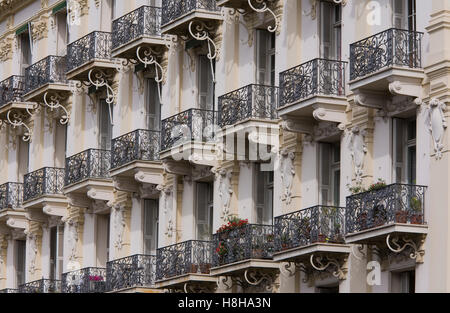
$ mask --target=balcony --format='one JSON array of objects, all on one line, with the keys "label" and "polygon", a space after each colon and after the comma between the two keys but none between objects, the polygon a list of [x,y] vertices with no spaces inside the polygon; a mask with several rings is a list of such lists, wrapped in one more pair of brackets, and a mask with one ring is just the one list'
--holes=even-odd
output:
[{"label": "balcony", "polygon": [[273,254],[275,251],[274,230],[272,225],[247,224],[236,228],[217,233],[213,235],[213,244],[212,265],[211,274],[215,276],[244,276],[247,280],[247,272],[273,271],[278,272],[280,266],[272,260]]},{"label": "balcony", "polygon": [[24,98],[26,101],[39,102],[43,102],[51,99],[46,99],[47,93],[58,94],[58,95],[68,93],[70,90],[65,72],[67,58],[64,56],[58,56],[50,55],[26,68],[25,73],[25,83]]},{"label": "balcony", "polygon": [[147,47],[164,46],[165,44],[161,36],[161,8],[150,6],[143,6],[113,21],[112,26],[112,56],[129,59],[136,59],[138,47]]},{"label": "balcony", "polygon": [[346,62],[322,59],[314,59],[298,66],[280,73],[280,98],[278,112],[279,116],[284,119],[291,118],[298,119],[305,118],[309,120],[313,117],[318,120],[341,123],[345,121],[345,111],[348,104],[345,95],[345,70]]},{"label": "balcony", "polygon": [[159,158],[160,144],[160,131],[146,130],[139,129],[114,139],[112,141],[111,177],[122,177],[135,179],[139,182],[157,184],[161,183],[162,166]]},{"label": "balcony", "polygon": [[199,156],[199,158],[205,161],[214,159],[215,133],[215,112],[210,110],[194,109],[189,109],[166,119],[162,120],[161,127],[161,151],[160,156],[161,160],[168,158],[178,158],[192,161]]},{"label": "balcony", "polygon": [[[382,106],[382,102],[386,102],[382,95],[387,94],[409,96],[417,98],[421,98],[420,88],[421,90],[422,81],[425,77],[422,65],[422,41],[423,33],[413,31],[391,28],[350,45],[350,77],[349,88],[358,96],[355,100],[359,105],[366,106]],[[376,96],[382,99],[370,99]]]},{"label": "balcony", "polygon": [[65,169],[61,168],[56,168],[46,167],[30,173],[29,173],[24,176],[24,191],[23,195],[24,207],[29,207],[33,206],[42,200],[44,202],[51,199],[53,201],[62,202],[66,203],[63,193]]},{"label": "balcony", "polygon": [[68,55],[66,72],[68,79],[86,82],[90,81],[91,83],[101,79],[99,73],[104,72],[108,77],[111,73],[106,73],[108,70],[117,68],[116,66],[111,58],[111,46],[112,48],[111,33],[95,31],[68,45],[67,50],[67,57]]},{"label": "balcony", "polygon": [[24,284],[19,286],[19,290],[18,293],[61,293],[61,281],[57,280],[43,279],[40,280]]},{"label": "balcony", "polygon": [[66,188],[72,185],[80,183],[89,180],[109,180],[109,175],[111,155],[111,151],[95,149],[89,149],[66,159],[65,184]]},{"label": "balcony", "polygon": [[104,293],[106,289],[106,268],[98,268],[90,267],[75,271],[62,274],[62,279],[61,283],[62,293]]},{"label": "balcony", "polygon": [[89,149],[70,157],[66,158],[65,167],[64,193],[70,198],[72,203],[82,204],[86,205],[92,200],[108,201],[112,200],[113,188],[113,183],[109,173],[111,164],[111,151],[107,150],[93,149]]},{"label": "balcony", "polygon": [[265,131],[272,126],[278,129],[277,110],[279,87],[252,84],[226,94],[218,98],[218,124],[222,129],[222,135],[225,136],[231,133],[242,131],[246,133],[257,128],[260,131]]},{"label": "balcony", "polygon": [[21,103],[23,100],[24,85],[25,77],[23,76],[18,76],[14,75],[0,82],[0,108],[12,103]]},{"label": "balcony", "polygon": [[107,263],[107,292],[144,292],[155,288],[156,260],[156,256],[148,255],[135,255],[111,261]]},{"label": "balcony", "polygon": [[23,198],[23,183],[7,183],[0,186],[0,212],[11,209],[16,210],[22,206]]},{"label": "balcony", "polygon": [[425,197],[426,186],[398,184],[392,184],[380,189],[364,192],[347,197],[346,203],[345,226],[345,239],[346,243],[370,244],[383,244],[388,243],[388,248],[390,239],[423,238],[427,233],[428,226],[426,225],[424,213]]},{"label": "balcony", "polygon": [[161,30],[163,34],[184,35],[188,34],[189,23],[193,22],[206,23],[208,24],[215,23],[223,19],[215,0],[162,0],[162,11]]},{"label": "balcony", "polygon": [[[345,258],[350,252],[350,247],[345,245],[344,232],[345,208],[325,206],[315,206],[309,208],[280,216],[275,218],[275,249],[274,260],[285,262],[292,262],[308,264],[317,257],[336,260]],[[339,262],[334,263],[339,265]]]},{"label": "balcony", "polygon": [[213,249],[212,242],[191,240],[158,249],[156,259],[156,284],[157,288],[177,289],[183,289],[187,292],[187,286],[198,287],[207,289],[212,286],[216,286],[217,278],[209,276],[212,261],[211,254]]}]

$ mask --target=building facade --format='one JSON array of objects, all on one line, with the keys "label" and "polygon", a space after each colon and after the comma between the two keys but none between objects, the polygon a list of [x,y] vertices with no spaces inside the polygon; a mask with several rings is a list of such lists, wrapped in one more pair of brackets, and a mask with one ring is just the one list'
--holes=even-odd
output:
[{"label": "building facade", "polygon": [[450,292],[449,206],[450,170],[447,104],[450,100],[450,0],[441,0],[97,0],[0,0],[0,291],[5,292],[265,292],[309,293],[314,292]]}]

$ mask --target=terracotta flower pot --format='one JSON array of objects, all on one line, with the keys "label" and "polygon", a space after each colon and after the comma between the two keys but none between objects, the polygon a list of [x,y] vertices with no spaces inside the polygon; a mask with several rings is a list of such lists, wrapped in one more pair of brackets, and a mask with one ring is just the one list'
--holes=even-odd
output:
[{"label": "terracotta flower pot", "polygon": [[191,264],[190,274],[191,273],[197,273],[198,271],[198,265],[196,264]]},{"label": "terracotta flower pot", "polygon": [[396,223],[407,223],[408,215],[406,211],[397,211],[395,214],[395,219]]},{"label": "terracotta flower pot", "polygon": [[411,224],[423,224],[423,215],[421,214],[415,214],[411,215]]}]

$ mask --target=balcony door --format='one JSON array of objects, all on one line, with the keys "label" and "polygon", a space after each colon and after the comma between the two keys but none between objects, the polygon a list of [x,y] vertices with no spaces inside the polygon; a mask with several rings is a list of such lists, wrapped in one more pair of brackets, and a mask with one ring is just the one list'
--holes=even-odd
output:
[{"label": "balcony door", "polygon": [[18,40],[20,47],[20,75],[24,76],[25,74],[25,69],[31,65],[32,63],[32,57],[31,40],[28,29],[27,30],[20,34],[18,38]]},{"label": "balcony door", "polygon": [[144,230],[143,234],[144,236],[143,240],[144,244],[144,255],[156,255],[156,251],[158,247],[158,223],[159,209],[158,200],[150,199],[144,199],[144,215],[143,224]]},{"label": "balcony door", "polygon": [[14,260],[16,276],[16,285],[17,287],[25,283],[26,259],[26,241],[24,240],[16,240],[15,243],[15,260]]},{"label": "balcony door", "polygon": [[64,231],[63,227],[56,226],[50,228],[50,279],[56,280],[60,280],[63,268],[63,255],[64,235]]},{"label": "balcony door", "polygon": [[29,142],[25,142],[22,140],[18,138],[18,148],[17,152],[18,168],[18,180],[19,182],[23,182],[24,175],[26,175],[29,171],[29,150],[30,144]]},{"label": "balcony door", "polygon": [[394,182],[399,183],[412,184],[416,184],[416,119],[403,119],[393,118],[393,134],[392,149],[393,153],[392,157],[393,163],[393,174]]},{"label": "balcony door", "polygon": [[416,0],[393,0],[392,6],[393,14],[393,24],[394,28],[408,30],[412,31],[416,31]]},{"label": "balcony door", "polygon": [[68,37],[69,33],[68,30],[67,17],[67,13],[64,9],[64,11],[56,13],[55,15],[56,25],[57,31],[56,46],[57,51],[56,52],[58,56],[65,56],[67,53],[67,49]]},{"label": "balcony door", "polygon": [[159,131],[160,129],[160,122],[161,118],[160,109],[161,104],[160,103],[158,91],[159,86],[153,78],[147,78],[146,81],[145,105],[146,107],[146,117],[147,129]]},{"label": "balcony door", "polygon": [[197,240],[203,240],[207,241],[211,240],[212,235],[214,230],[213,229],[213,182],[197,182],[196,185],[196,237]]},{"label": "balcony door", "polygon": [[214,110],[214,83],[212,79],[212,73],[211,62],[206,55],[199,55],[198,64],[199,65],[198,70],[198,108],[205,110]]},{"label": "balcony door", "polygon": [[342,14],[341,5],[330,2],[322,1],[320,8],[320,28],[321,32],[320,41],[320,54],[322,58],[332,60],[341,60],[342,56],[342,34],[341,30],[342,18]]},{"label": "balcony door", "polygon": [[110,110],[109,106],[104,99],[101,99],[99,105],[99,124],[98,122],[99,128],[99,149],[106,150],[111,150],[112,130],[112,126],[110,114]]},{"label": "balcony door", "polygon": [[97,258],[96,262],[98,267],[106,267],[107,260],[109,262],[110,250],[110,214],[97,214],[96,219],[96,248]]},{"label": "balcony door", "polygon": [[319,143],[319,204],[327,206],[339,206],[340,202],[340,143]]},{"label": "balcony door", "polygon": [[255,174],[256,196],[256,223],[262,225],[273,225],[273,193],[274,187],[273,183],[274,173],[273,171],[261,171],[261,164],[255,163]]}]

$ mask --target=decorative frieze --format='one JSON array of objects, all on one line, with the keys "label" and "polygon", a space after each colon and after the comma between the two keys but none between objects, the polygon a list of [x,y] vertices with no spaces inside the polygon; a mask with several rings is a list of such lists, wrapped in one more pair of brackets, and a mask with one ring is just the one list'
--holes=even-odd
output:
[{"label": "decorative frieze", "polygon": [[12,59],[13,53],[13,43],[14,41],[13,36],[9,36],[0,40],[0,62],[4,62],[10,59]]}]

